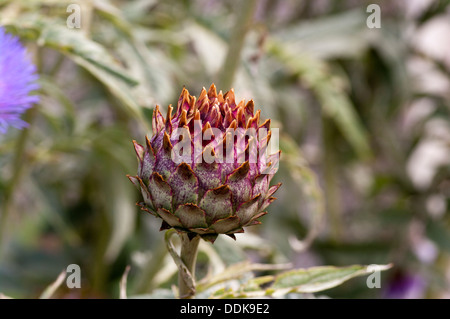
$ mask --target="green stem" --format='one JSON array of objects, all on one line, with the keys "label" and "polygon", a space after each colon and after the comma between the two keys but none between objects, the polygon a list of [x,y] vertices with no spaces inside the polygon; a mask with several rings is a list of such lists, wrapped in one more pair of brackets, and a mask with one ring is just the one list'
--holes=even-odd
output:
[{"label": "green stem", "polygon": [[187,285],[186,281],[185,276],[180,268],[178,279],[179,287],[179,294],[180,298],[185,299],[190,299],[194,297],[195,293],[195,269],[197,257],[198,250],[198,246],[200,241],[200,236],[196,236],[190,240],[187,235],[184,233],[180,235],[181,241],[181,253],[180,257],[182,261],[189,271],[194,282],[194,291]]},{"label": "green stem", "polygon": [[83,32],[85,36],[89,38],[92,24],[93,13],[94,9],[93,0],[88,0],[90,1],[84,1],[84,3],[82,7],[82,12],[83,18],[81,27],[81,31]]},{"label": "green stem", "polygon": [[230,39],[228,52],[223,67],[219,81],[219,87],[223,88],[227,91],[233,84],[234,78],[241,59],[240,57],[246,35],[251,26],[253,19],[254,11],[256,7],[257,0],[248,0],[242,2],[242,8],[240,8],[240,13]]},{"label": "green stem", "polygon": [[109,275],[109,268],[105,261],[105,255],[108,244],[111,237],[111,229],[112,227],[106,211],[102,209],[98,209],[99,212],[96,219],[97,223],[97,239],[95,243],[93,254],[93,259],[94,263],[92,269],[92,284],[94,291],[99,293],[103,292],[105,287],[106,281]]}]

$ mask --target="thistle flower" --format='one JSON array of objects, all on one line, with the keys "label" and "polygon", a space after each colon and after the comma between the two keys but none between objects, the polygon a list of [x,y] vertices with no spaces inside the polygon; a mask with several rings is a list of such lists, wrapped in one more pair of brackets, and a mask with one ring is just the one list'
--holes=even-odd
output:
[{"label": "thistle flower", "polygon": [[235,239],[234,233],[244,232],[243,227],[260,224],[258,219],[266,214],[265,209],[276,198],[272,196],[281,185],[268,186],[277,168],[280,152],[266,156],[271,135],[269,119],[260,124],[260,110],[254,112],[254,101],[236,103],[233,88],[224,95],[221,90],[218,95],[214,83],[207,92],[204,87],[198,99],[184,89],[179,98],[176,112],[172,116],[173,106],[169,106],[165,120],[157,105],[153,114],[153,135],[150,140],[146,137],[146,147],[133,141],[139,164],[137,176],[128,176],[132,183],[141,191],[144,201],[138,204],[142,210],[162,219],[161,230],[173,228],[180,232],[186,232],[190,239],[198,235],[213,243],[219,234],[225,234]]},{"label": "thistle flower", "polygon": [[30,96],[29,93],[39,87],[35,82],[38,78],[36,71],[36,67],[32,64],[27,55],[26,50],[17,37],[7,34],[1,26],[0,29],[0,133],[6,133],[9,125],[20,129],[27,126],[27,123],[19,118],[34,103],[38,102],[38,96]]}]

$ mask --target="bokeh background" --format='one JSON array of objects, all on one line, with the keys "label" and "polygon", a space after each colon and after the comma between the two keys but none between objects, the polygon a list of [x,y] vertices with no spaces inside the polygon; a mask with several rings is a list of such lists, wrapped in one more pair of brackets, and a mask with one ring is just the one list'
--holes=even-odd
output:
[{"label": "bokeh background", "polygon": [[[37,298],[68,264],[79,264],[82,276],[82,289],[58,288],[54,298],[118,298],[120,278],[129,264],[128,295],[169,298],[170,286],[176,282],[176,268],[166,252],[159,221],[134,205],[141,197],[125,175],[136,173],[137,164],[131,140],[144,141],[145,134],[151,132],[151,114],[156,103],[165,111],[168,104],[175,104],[184,85],[194,96],[214,82],[224,92],[233,87],[238,98],[254,99],[264,118],[272,118],[272,126],[279,128],[282,161],[274,182],[284,182],[262,223],[237,236],[237,242],[220,237],[213,246],[204,244],[199,256],[199,276],[206,273],[208,257],[223,266],[247,259],[262,263],[292,263],[294,267],[361,264],[394,264],[393,268],[381,274],[381,289],[368,289],[365,278],[358,278],[317,295],[336,298],[450,298],[450,7],[448,1],[418,0],[375,1],[333,0],[307,1],[278,0],[220,1],[96,0],[88,1],[42,0],[0,0],[0,25],[21,38],[39,69],[41,102],[23,116],[31,127],[21,131],[12,129],[0,138],[0,206],[2,218],[2,250],[0,262],[0,293],[16,298]],[[81,28],[67,28],[68,4],[81,5]],[[369,28],[367,7],[377,3],[381,9],[381,28]]]}]

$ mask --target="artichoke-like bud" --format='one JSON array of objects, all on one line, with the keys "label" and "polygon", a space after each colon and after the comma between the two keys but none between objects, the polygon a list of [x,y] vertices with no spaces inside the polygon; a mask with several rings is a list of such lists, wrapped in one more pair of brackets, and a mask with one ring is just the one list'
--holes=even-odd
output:
[{"label": "artichoke-like bud", "polygon": [[139,164],[137,176],[128,176],[132,183],[141,191],[144,201],[138,204],[142,210],[162,219],[161,230],[173,228],[181,232],[186,232],[190,238],[199,235],[206,240],[213,242],[219,234],[225,234],[235,239],[234,233],[244,232],[243,227],[260,224],[259,218],[266,214],[265,208],[276,199],[272,196],[281,184],[270,187],[270,182],[278,167],[280,151],[268,155],[268,146],[271,135],[269,119],[260,124],[260,110],[254,112],[254,101],[236,103],[233,89],[226,93],[217,92],[214,83],[207,92],[204,87],[198,99],[183,88],[174,116],[172,106],[168,106],[167,117],[163,117],[157,105],[154,111],[152,123],[153,135],[151,139],[146,138],[146,145],[143,146],[133,141]]}]

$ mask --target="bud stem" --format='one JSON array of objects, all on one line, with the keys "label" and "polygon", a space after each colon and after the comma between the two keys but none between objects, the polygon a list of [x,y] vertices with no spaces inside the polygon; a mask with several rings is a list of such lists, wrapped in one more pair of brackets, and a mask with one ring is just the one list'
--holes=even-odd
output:
[{"label": "bud stem", "polygon": [[195,293],[195,269],[197,257],[198,250],[198,246],[200,241],[200,236],[196,236],[190,240],[186,233],[180,234],[181,242],[181,252],[180,257],[182,261],[185,265],[189,271],[194,282],[194,290],[186,284],[186,280],[182,271],[179,271],[178,279],[179,287],[179,294],[180,298],[185,299],[190,299],[194,297]]}]

